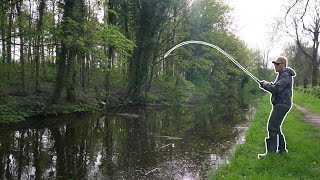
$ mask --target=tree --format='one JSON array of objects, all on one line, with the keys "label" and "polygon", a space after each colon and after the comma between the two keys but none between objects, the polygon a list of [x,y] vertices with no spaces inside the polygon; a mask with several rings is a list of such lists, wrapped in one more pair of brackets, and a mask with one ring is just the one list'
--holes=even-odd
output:
[{"label": "tree", "polygon": [[[14,6],[10,6],[9,8],[8,21],[7,29],[6,32],[7,30],[6,43],[6,47],[7,45],[6,50],[7,54],[6,55],[6,60],[8,64],[10,64],[12,60],[12,28],[13,24]],[[10,77],[10,76],[11,75],[7,76]]]},{"label": "tree", "polygon": [[16,4],[17,13],[18,17],[18,25],[20,41],[20,54],[21,72],[21,78],[22,90],[22,94],[25,94],[26,92],[26,88],[25,84],[26,80],[25,63],[24,50],[24,35],[23,37],[24,31],[24,21],[23,14],[21,8],[22,4],[22,0],[21,2]]},{"label": "tree", "polygon": [[[284,23],[286,31],[290,36],[294,38],[295,41],[300,50],[312,63],[312,75],[311,86],[318,86],[318,78],[320,61],[319,54],[319,43],[320,21],[320,5],[318,0],[294,0],[287,8],[286,14],[285,16]],[[303,44],[307,44],[307,46],[311,47],[311,51],[309,52],[304,48]],[[293,27],[294,31],[290,31]]]},{"label": "tree", "polygon": [[64,12],[63,19],[61,24],[62,36],[61,49],[59,54],[58,65],[58,71],[56,84],[55,89],[54,100],[60,99],[62,89],[64,84],[65,78],[66,76],[66,81],[67,101],[75,101],[76,95],[75,96],[76,74],[75,63],[76,57],[79,52],[79,46],[81,42],[77,37],[81,37],[82,31],[80,25],[83,23],[85,14],[84,4],[84,0],[78,0],[74,1],[70,0],[66,0],[64,6]]},{"label": "tree", "polygon": [[[295,78],[295,85],[298,86],[299,86],[301,83],[305,89],[310,82],[311,73],[310,69],[312,69],[312,65],[311,61],[307,58],[298,46],[297,44],[290,44],[286,47],[285,52],[285,54],[291,64],[292,68],[294,68],[297,74],[299,74],[300,75]],[[304,47],[305,51],[309,53],[313,50],[311,48],[307,49],[308,48]]]},{"label": "tree", "polygon": [[[191,2],[187,0],[89,0],[63,0],[30,0],[26,1],[18,0],[12,0],[0,4],[0,10],[1,62],[6,66],[1,66],[1,75],[5,74],[5,80],[1,82],[0,94],[14,93],[15,83],[21,84],[21,91],[25,94],[29,94],[28,90],[36,89],[37,95],[48,94],[55,102],[64,97],[69,102],[77,103],[89,93],[95,93],[100,97],[104,93],[107,101],[119,103],[123,99],[126,103],[130,97],[133,102],[144,103],[148,96],[160,89],[171,89],[174,98],[184,99],[176,102],[187,102],[196,90],[209,92],[213,86],[218,91],[228,90],[229,94],[234,93],[233,89],[241,87],[244,77],[241,71],[234,66],[223,56],[215,50],[199,46],[189,46],[181,48],[164,60],[162,55],[172,47],[182,41],[191,40],[202,40],[216,44],[238,60],[242,64],[246,67],[251,68],[251,59],[250,53],[241,41],[239,41],[229,28],[231,21],[228,15],[230,8],[221,1],[213,0],[200,0]],[[223,82],[231,80],[235,76],[239,81],[229,85]],[[211,68],[216,68],[216,77],[209,73]],[[9,64],[12,72],[10,81],[8,80]],[[219,73],[226,66],[226,72]],[[124,100],[124,94],[129,95]],[[116,92],[120,96],[113,96]],[[1,86],[6,84],[8,88]]]},{"label": "tree", "polygon": [[[223,55],[214,49],[198,45],[188,45],[180,48],[175,51],[161,63],[158,71],[157,71],[159,82],[164,78],[166,82],[165,84],[166,89],[173,84],[175,89],[180,93],[180,97],[185,97],[181,94],[193,94],[196,90],[205,96],[218,97],[223,95],[230,96],[236,96],[240,97],[242,93],[241,91],[242,87],[246,82],[247,77]],[[192,40],[200,40],[215,44],[237,59],[244,67],[250,67],[252,58],[250,52],[243,43],[233,34],[229,28],[231,22],[228,15],[230,10],[228,6],[218,1],[206,0],[201,0],[193,3],[192,6],[178,11],[178,17],[171,19],[172,24],[165,26],[169,33],[175,32],[173,36],[165,36],[166,32],[159,38],[165,43],[165,37],[169,37],[169,42],[167,42],[167,50],[181,41]],[[186,88],[191,84],[197,88]],[[175,79],[175,83],[170,84],[171,79]],[[197,96],[197,98],[202,100],[206,97],[201,97]],[[190,100],[190,96],[184,99]],[[174,10],[170,14],[175,14]],[[160,57],[158,61],[163,61]],[[157,87],[162,88],[159,84]],[[161,74],[161,70],[165,72]],[[228,84],[227,82],[233,82]],[[180,91],[180,86],[182,90]]]},{"label": "tree", "polygon": [[135,19],[137,25],[137,30],[135,34],[135,41],[136,45],[133,51],[133,55],[129,61],[129,93],[134,102],[138,102],[140,103],[144,101],[146,97],[143,97],[143,88],[147,80],[147,76],[149,72],[149,67],[155,47],[156,38],[156,34],[159,29],[161,24],[166,20],[167,16],[166,12],[170,5],[170,0],[161,1],[155,0],[135,0],[136,5],[141,4],[140,6],[136,7],[138,11],[137,19]]},{"label": "tree", "polygon": [[[91,12],[91,7],[85,5],[84,0],[79,0],[75,1],[66,1],[64,5],[64,12],[62,21],[56,30],[58,31],[56,37],[60,43],[58,58],[58,71],[55,88],[54,99],[56,100],[60,98],[63,88],[66,87],[67,100],[72,102],[76,100],[76,96],[75,92],[77,87],[77,83],[78,67],[80,67],[80,75],[82,89],[84,89],[86,76],[91,72],[99,72],[104,73],[104,80],[110,84],[110,70],[112,61],[108,58],[113,58],[113,56],[118,50],[120,54],[125,54],[131,50],[133,45],[119,30],[117,26],[110,23],[100,23],[94,13],[90,15],[85,12]],[[94,87],[96,90],[98,86],[95,83]],[[109,8],[104,11],[111,11]],[[112,47],[112,52],[108,51]],[[95,11],[93,6],[93,12]]]},{"label": "tree", "polygon": [[262,80],[264,79],[266,80],[270,78],[270,73],[268,71],[268,66],[269,52],[267,51],[262,52],[259,50],[254,50],[252,55],[253,57],[253,66],[254,64],[253,70],[254,68],[257,72],[257,77]]},{"label": "tree", "polygon": [[[108,52],[107,53],[108,61],[106,71],[106,100],[107,104],[110,104],[111,90],[112,83],[111,70],[114,62],[115,54],[115,46],[111,44],[107,47],[104,48],[106,48]],[[105,8],[105,12],[109,12],[110,13],[105,13],[104,17],[107,21],[106,23],[110,25],[115,25],[117,24],[115,11],[113,10],[116,10],[116,1],[112,0],[109,0],[107,4],[107,8]]]},{"label": "tree", "polygon": [[41,40],[43,25],[43,21],[45,7],[46,5],[44,0],[41,0],[39,6],[39,17],[37,22],[36,33],[37,31],[36,42],[35,54],[36,72],[36,91],[39,92],[40,90],[40,52]]},{"label": "tree", "polygon": [[5,35],[6,29],[6,16],[7,18],[6,14],[6,10],[5,5],[7,4],[1,3],[0,6],[0,24],[1,36],[2,52],[2,59],[3,63],[6,63],[6,45],[5,41],[6,37]]}]

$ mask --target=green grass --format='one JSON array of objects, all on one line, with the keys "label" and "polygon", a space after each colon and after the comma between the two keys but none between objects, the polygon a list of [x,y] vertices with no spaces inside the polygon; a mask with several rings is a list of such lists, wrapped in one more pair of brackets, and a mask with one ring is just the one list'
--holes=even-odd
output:
[{"label": "green grass", "polygon": [[270,179],[320,179],[320,132],[314,128],[307,125],[302,120],[303,116],[297,109],[293,107],[285,120],[283,126],[283,132],[286,136],[287,148],[289,152],[288,154],[284,155],[275,154],[266,159],[258,159],[257,154],[265,152],[265,145],[264,140],[267,135],[266,124],[271,108],[269,101],[269,94],[266,94],[260,102],[258,106],[254,121],[252,122],[248,131],[247,132],[247,138],[245,143],[237,147],[235,154],[231,159],[230,164],[226,165],[222,167],[209,178],[212,179]]},{"label": "green grass", "polygon": [[300,92],[296,91],[294,93],[294,102],[301,106],[302,106],[306,108],[312,112],[316,113],[320,113],[320,99],[314,96]]}]

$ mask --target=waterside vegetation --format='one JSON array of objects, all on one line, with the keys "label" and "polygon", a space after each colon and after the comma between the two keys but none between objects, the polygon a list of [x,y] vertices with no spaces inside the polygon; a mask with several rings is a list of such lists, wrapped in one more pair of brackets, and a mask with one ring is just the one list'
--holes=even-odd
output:
[{"label": "waterside vegetation", "polygon": [[[317,179],[320,175],[320,131],[304,123],[303,118],[303,114],[294,107],[291,110],[283,124],[282,129],[286,137],[288,153],[283,155],[275,154],[266,159],[258,159],[257,156],[260,153],[265,153],[265,148],[264,139],[267,134],[266,126],[271,106],[269,102],[269,94],[263,97],[259,103],[255,117],[248,130],[246,136],[246,142],[236,147],[235,155],[231,159],[231,163],[219,169],[215,174],[211,176],[211,179]],[[319,103],[312,103],[305,101],[305,98],[309,99],[315,99],[320,100],[313,96],[300,94],[302,93],[295,92],[295,103],[303,105],[309,105],[310,108],[317,108]]]},{"label": "waterside vegetation", "polygon": [[200,0],[195,2],[191,5],[188,0],[169,0],[163,1],[153,0],[143,1],[137,0],[119,1],[115,0],[101,1],[69,0],[61,1],[55,0],[43,1],[18,1],[14,0],[0,5],[0,77],[0,122],[16,122],[35,115],[42,115],[78,112],[89,112],[100,107],[101,103],[108,107],[131,105],[139,105],[148,103],[175,106],[199,103],[206,99],[223,98],[236,98],[244,104],[242,97],[254,94],[259,92],[258,87],[238,68],[225,57],[214,49],[198,45],[192,45],[180,48],[164,59],[165,52],[178,43],[188,40],[201,40],[215,44],[227,52],[246,68],[258,77],[266,79],[266,61],[262,61],[261,53],[250,50],[234,33],[231,27],[233,22],[230,16],[231,8],[222,1]]}]

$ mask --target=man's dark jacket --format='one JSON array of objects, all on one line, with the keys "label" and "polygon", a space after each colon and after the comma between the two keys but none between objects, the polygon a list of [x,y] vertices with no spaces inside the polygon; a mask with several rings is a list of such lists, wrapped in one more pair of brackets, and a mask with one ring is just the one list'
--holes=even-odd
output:
[{"label": "man's dark jacket", "polygon": [[271,99],[271,103],[274,105],[281,105],[287,107],[291,107],[292,105],[292,94],[293,78],[296,74],[292,68],[287,67],[284,71],[280,72],[277,77],[275,82],[273,83],[269,83],[263,88],[272,94]]}]

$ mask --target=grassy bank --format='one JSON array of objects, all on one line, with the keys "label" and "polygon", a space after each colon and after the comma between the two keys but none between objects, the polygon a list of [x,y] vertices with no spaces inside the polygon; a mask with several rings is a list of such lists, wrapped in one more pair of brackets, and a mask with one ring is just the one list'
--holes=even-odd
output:
[{"label": "grassy bank", "polygon": [[295,91],[294,94],[294,102],[302,106],[315,113],[320,113],[320,109],[319,107],[320,103],[320,99],[312,95],[307,94],[302,92]]},{"label": "grassy bank", "polygon": [[[246,143],[239,145],[236,149],[235,155],[231,159],[231,163],[219,169],[216,173],[212,175],[210,179],[291,179],[318,179],[320,176],[320,132],[312,127],[304,123],[302,114],[294,107],[287,116],[283,126],[283,132],[286,136],[287,148],[289,153],[285,155],[274,154],[267,159],[258,159],[257,154],[265,152],[265,148],[264,139],[267,134],[266,125],[271,107],[269,100],[269,94],[266,94],[260,102],[258,106],[254,121],[251,124],[247,134]],[[309,103],[311,108],[319,105],[317,104]],[[301,94],[295,94],[295,96],[299,96]],[[299,99],[296,103],[300,103]]]}]

